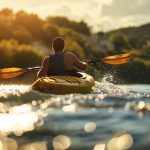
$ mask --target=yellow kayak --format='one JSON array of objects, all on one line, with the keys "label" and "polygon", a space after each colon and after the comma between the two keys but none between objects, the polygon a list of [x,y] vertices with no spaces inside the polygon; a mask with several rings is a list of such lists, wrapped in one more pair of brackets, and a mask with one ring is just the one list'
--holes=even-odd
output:
[{"label": "yellow kayak", "polygon": [[79,93],[90,93],[92,92],[92,88],[94,85],[94,81],[93,77],[85,73],[79,73],[81,77],[70,76],[68,75],[52,76],[48,77],[40,78],[35,81],[32,86],[32,89],[38,91],[45,93],[56,94],[62,94]]}]

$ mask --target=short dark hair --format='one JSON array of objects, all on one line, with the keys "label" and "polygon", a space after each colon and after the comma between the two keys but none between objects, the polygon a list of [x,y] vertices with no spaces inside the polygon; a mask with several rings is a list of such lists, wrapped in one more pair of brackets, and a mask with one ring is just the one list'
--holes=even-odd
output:
[{"label": "short dark hair", "polygon": [[53,40],[52,45],[52,49],[53,47],[54,51],[62,51],[64,49],[65,43],[63,38],[59,37],[55,37]]}]

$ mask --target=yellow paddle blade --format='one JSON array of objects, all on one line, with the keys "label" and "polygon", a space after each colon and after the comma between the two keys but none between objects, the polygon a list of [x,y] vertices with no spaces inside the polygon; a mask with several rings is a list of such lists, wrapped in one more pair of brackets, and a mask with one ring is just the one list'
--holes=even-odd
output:
[{"label": "yellow paddle blade", "polygon": [[133,52],[132,54],[132,52],[130,53],[121,54],[117,55],[105,57],[106,58],[100,60],[103,62],[109,64],[123,64],[128,62],[132,57]]},{"label": "yellow paddle blade", "polygon": [[26,69],[21,68],[17,68],[13,67],[11,68],[6,68],[0,69],[0,78],[2,79],[13,78],[18,76],[24,73],[25,71],[26,73]]}]

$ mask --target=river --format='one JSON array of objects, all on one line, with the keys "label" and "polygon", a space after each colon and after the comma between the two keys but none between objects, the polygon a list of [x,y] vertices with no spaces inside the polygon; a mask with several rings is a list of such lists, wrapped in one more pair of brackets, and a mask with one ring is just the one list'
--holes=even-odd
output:
[{"label": "river", "polygon": [[150,85],[142,85],[138,84],[132,85],[115,85],[103,78],[101,82],[97,81],[92,94],[80,94],[58,95],[44,94],[36,91],[32,91],[30,85],[21,85],[15,84],[9,85],[0,84],[0,150],[56,150],[63,150],[67,149],[72,150],[121,150],[125,149],[140,150],[150,150]]}]

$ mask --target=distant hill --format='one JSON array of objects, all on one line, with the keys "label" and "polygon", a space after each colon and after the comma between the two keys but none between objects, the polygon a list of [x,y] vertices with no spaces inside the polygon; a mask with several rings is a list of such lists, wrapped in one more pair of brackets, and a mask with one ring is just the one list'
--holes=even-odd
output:
[{"label": "distant hill", "polygon": [[140,26],[134,27],[121,28],[116,30],[109,31],[111,32],[102,33],[98,33],[99,37],[103,36],[104,38],[110,40],[114,45],[118,44],[116,45],[120,45],[122,46],[117,46],[114,48],[120,49],[120,47],[127,48],[127,49],[129,48],[138,49],[142,49],[146,47],[149,49],[150,47],[150,23],[145,24]]},{"label": "distant hill", "polygon": [[142,36],[142,37],[146,36],[150,37],[150,23],[146,24],[136,27],[134,27],[120,28],[121,29],[111,31],[106,33],[107,34],[112,34],[118,32],[123,34],[127,36]]}]

